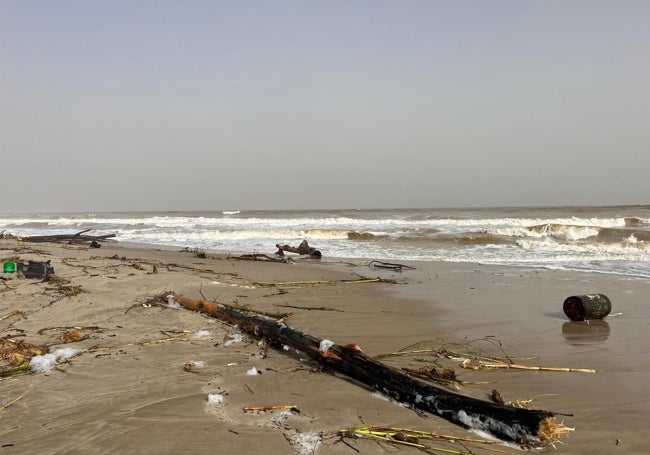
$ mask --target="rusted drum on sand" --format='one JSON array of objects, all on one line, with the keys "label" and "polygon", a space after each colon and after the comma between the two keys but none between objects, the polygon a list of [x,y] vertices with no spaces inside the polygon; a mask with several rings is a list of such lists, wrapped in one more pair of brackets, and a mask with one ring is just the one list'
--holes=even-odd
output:
[{"label": "rusted drum on sand", "polygon": [[607,316],[611,310],[611,302],[609,298],[602,294],[588,294],[568,297],[564,302],[563,307],[564,312],[572,321],[580,321],[596,319],[601,319]]}]

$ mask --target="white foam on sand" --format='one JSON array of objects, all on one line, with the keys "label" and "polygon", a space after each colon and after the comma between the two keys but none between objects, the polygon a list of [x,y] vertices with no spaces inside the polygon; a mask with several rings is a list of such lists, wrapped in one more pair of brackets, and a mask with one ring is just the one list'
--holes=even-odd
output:
[{"label": "white foam on sand", "polygon": [[34,373],[40,373],[48,371],[54,368],[61,362],[79,354],[84,351],[71,348],[61,348],[49,353],[32,357],[29,367]]},{"label": "white foam on sand", "polygon": [[167,300],[167,306],[171,308],[182,308],[181,305],[174,300],[174,296],[170,294],[166,296]]},{"label": "white foam on sand", "polygon": [[249,370],[248,370],[246,374],[249,376],[256,376],[262,373],[255,367],[253,367]]},{"label": "white foam on sand", "polygon": [[320,343],[318,351],[323,355],[325,355],[329,349],[330,348],[336,344],[332,341],[327,339],[323,339]]},{"label": "white foam on sand", "polygon": [[234,333],[236,334],[231,334],[227,335],[228,339],[224,342],[224,346],[228,346],[234,343],[242,342],[243,340],[243,336],[238,333]]},{"label": "white foam on sand", "polygon": [[221,394],[215,393],[213,394],[208,394],[208,404],[222,404],[225,397]]},{"label": "white foam on sand", "polygon": [[209,331],[207,330],[199,330],[193,334],[192,337],[192,338],[199,339],[209,339],[210,337],[211,336]]},{"label": "white foam on sand", "polygon": [[284,435],[291,446],[299,455],[313,455],[319,442],[322,440],[322,433],[317,433],[285,432]]}]

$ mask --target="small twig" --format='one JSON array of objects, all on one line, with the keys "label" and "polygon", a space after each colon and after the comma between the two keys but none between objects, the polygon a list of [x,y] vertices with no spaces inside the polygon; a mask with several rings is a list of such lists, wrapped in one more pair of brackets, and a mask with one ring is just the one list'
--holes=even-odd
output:
[{"label": "small twig", "polygon": [[282,305],[281,304],[277,304],[276,306],[289,308],[305,310],[312,311],[312,310],[325,311],[329,311],[344,312],[344,310],[334,308],[326,307],[309,307],[290,305],[286,303]]},{"label": "small twig", "polygon": [[25,314],[20,310],[14,310],[12,311],[1,317],[0,316],[0,321],[8,318],[12,316]]},{"label": "small twig", "polygon": [[4,405],[0,407],[0,411],[1,411],[9,407],[21,399],[22,399],[24,395],[22,395],[16,398]]}]

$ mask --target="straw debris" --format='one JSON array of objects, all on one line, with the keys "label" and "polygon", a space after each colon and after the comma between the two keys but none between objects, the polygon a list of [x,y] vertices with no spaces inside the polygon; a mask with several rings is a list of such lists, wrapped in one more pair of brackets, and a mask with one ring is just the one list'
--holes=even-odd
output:
[{"label": "straw debris", "polygon": [[340,438],[363,439],[369,439],[380,443],[392,445],[397,447],[404,446],[414,448],[426,453],[442,453],[460,455],[470,455],[474,453],[473,449],[483,447],[493,453],[514,454],[515,452],[503,450],[508,447],[503,441],[441,434],[437,433],[403,428],[374,426],[362,424],[358,426],[340,429],[336,433]]},{"label": "straw debris", "polygon": [[29,372],[29,365],[32,357],[44,354],[48,352],[48,348],[20,340],[16,340],[9,338],[0,338],[0,377],[4,377],[22,374]]}]

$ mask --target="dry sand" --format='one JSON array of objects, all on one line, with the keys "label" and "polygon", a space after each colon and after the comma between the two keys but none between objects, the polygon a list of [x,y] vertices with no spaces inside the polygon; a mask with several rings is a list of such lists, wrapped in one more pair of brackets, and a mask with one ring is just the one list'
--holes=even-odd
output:
[{"label": "dry sand", "polygon": [[[423,340],[439,337],[451,341],[493,337],[508,355],[534,358],[517,362],[534,365],[597,369],[596,374],[528,371],[474,371],[455,368],[462,381],[488,383],[463,386],[460,393],[485,399],[495,387],[506,400],[533,399],[532,407],[571,415],[557,418],[576,430],[547,451],[570,454],[649,453],[645,435],[650,421],[648,335],[650,283],[615,276],[449,263],[417,263],[417,269],[401,273],[372,270],[359,261],[285,264],[226,260],[216,257],[198,258],[193,253],[130,248],[107,244],[100,249],[60,245],[22,244],[0,239],[0,259],[18,255],[23,260],[51,260],[58,275],[86,292],[64,297],[52,283],[23,279],[0,281],[0,335],[51,347],[72,347],[85,351],[49,372],[4,378],[0,382],[0,407],[21,398],[0,411],[0,454],[101,454],[222,453],[314,454],[396,453],[399,449],[369,440],[340,440],[328,434],[362,423],[432,431],[459,436],[477,436],[434,416],[421,414],[384,399],[342,377],[318,370],[318,365],[297,353],[271,349],[263,359],[255,339],[245,336],[242,341],[230,343],[236,334],[233,327],[187,310],[145,303],[168,290],[193,298],[201,296],[264,311],[294,313],[286,322],[293,327],[342,344],[357,343],[370,355],[396,351]],[[570,323],[562,311],[562,303],[567,296],[597,292],[605,294],[612,300],[612,315],[597,324]],[[243,412],[243,406],[294,404],[300,411]],[[335,284],[261,287],[255,281],[306,281],[325,280]],[[397,283],[344,284],[339,280],[357,278],[357,274],[394,279]],[[386,359],[387,364],[431,365],[432,358],[423,353],[421,364],[400,356]],[[74,326],[86,339],[67,343],[61,337]],[[204,361],[204,367],[185,372],[184,366],[191,361]],[[314,449],[305,443],[322,432],[324,436]],[[209,394],[221,394],[223,403],[208,404]],[[208,330],[209,338],[191,338],[200,330]],[[170,338],[179,339],[150,345],[142,342]],[[472,446],[474,453],[492,453],[482,446]],[[438,443],[438,447],[459,450],[461,446]],[[417,449],[403,447],[399,453],[421,453]],[[246,375],[255,366],[262,374]],[[516,449],[500,447],[505,453],[516,453]]]}]

